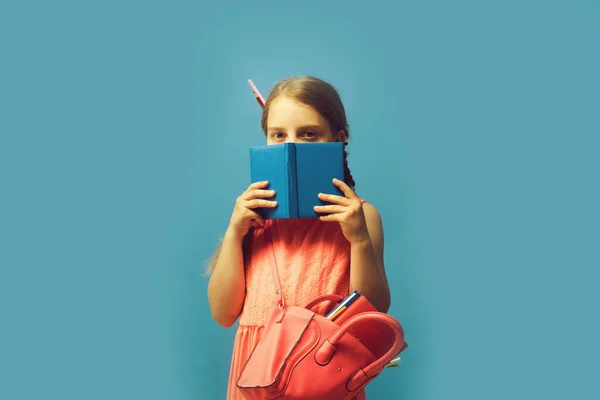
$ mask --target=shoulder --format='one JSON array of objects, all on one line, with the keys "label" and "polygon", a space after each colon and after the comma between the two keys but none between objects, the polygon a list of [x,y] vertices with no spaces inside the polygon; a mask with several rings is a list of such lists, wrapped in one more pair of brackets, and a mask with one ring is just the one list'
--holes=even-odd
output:
[{"label": "shoulder", "polygon": [[371,203],[361,199],[363,212],[365,219],[366,225],[372,240],[378,241],[383,235],[383,224],[381,215],[379,211],[376,206]]},{"label": "shoulder", "polygon": [[381,221],[381,216],[377,207],[363,199],[361,199],[363,211],[366,219],[367,219],[367,222],[371,221],[373,222],[377,221]]}]

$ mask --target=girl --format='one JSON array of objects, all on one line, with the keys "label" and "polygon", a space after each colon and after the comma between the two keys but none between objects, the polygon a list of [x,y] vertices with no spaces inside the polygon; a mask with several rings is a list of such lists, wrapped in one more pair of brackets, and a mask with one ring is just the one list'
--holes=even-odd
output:
[{"label": "girl", "polygon": [[[334,293],[345,296],[355,289],[369,300],[380,312],[387,312],[390,305],[390,294],[383,259],[383,230],[381,218],[376,208],[356,195],[354,191],[355,183],[350,173],[345,152],[345,181],[334,180],[334,184],[342,190],[344,196],[322,193],[319,198],[334,204],[314,207],[316,212],[328,214],[312,219],[294,219],[264,220],[253,210],[259,207],[276,207],[273,191],[268,190],[268,182],[254,182],[237,199],[224,238],[209,265],[208,297],[213,318],[223,327],[231,327],[239,317],[232,355],[227,400],[243,400],[235,384],[242,367],[261,336],[262,329],[276,301],[266,250],[262,245],[263,230],[270,229],[275,250],[276,262],[286,303],[292,305],[304,305],[315,296]],[[342,141],[347,143],[349,131],[344,108],[336,89],[325,81],[310,76],[283,80],[277,84],[265,102],[261,122],[267,144],[278,144],[286,142],[325,142]],[[328,302],[323,302],[313,310],[322,314],[327,311]],[[364,390],[355,399],[365,399]]]}]

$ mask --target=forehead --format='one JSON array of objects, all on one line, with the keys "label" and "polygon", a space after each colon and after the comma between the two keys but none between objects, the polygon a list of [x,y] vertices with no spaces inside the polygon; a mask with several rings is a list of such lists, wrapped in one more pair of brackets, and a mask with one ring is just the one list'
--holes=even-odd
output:
[{"label": "forehead", "polygon": [[285,96],[280,96],[271,103],[267,120],[267,127],[279,127],[281,128],[305,125],[317,125],[326,127],[328,124],[325,118],[324,118],[312,107]]}]

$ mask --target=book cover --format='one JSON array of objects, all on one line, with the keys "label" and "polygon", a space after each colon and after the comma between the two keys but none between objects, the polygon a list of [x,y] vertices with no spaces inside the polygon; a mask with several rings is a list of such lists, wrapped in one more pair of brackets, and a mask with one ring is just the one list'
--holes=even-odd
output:
[{"label": "book cover", "polygon": [[280,144],[254,147],[250,148],[251,182],[265,181],[269,181],[269,187],[266,189],[275,190],[275,196],[268,199],[277,201],[278,205],[274,208],[260,208],[255,210],[265,219],[296,218],[298,211],[297,203],[295,146],[291,143]]},{"label": "book cover", "polygon": [[319,193],[333,194],[343,196],[343,193],[332,183],[333,178],[344,179],[344,152],[343,143],[339,142],[329,142],[325,143],[300,143],[296,145],[296,158],[298,218],[318,218],[319,214],[314,211],[314,206],[327,204],[318,198]]},{"label": "book cover", "polygon": [[251,182],[266,180],[270,182],[269,189],[275,190],[276,194],[273,199],[279,202],[277,208],[261,208],[256,210],[264,219],[297,218],[316,218],[320,215],[313,210],[315,205],[324,204],[318,197],[318,193],[324,193],[344,195],[332,182],[333,178],[344,179],[343,143],[335,142],[329,143],[290,143],[260,146],[250,148]]}]

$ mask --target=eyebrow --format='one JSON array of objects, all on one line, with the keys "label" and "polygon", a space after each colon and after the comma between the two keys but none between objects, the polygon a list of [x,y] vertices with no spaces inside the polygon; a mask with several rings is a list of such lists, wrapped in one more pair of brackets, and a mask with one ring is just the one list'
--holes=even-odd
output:
[{"label": "eyebrow", "polygon": [[[320,130],[324,129],[324,127],[320,125],[304,125],[297,128],[300,130],[312,129],[316,130]],[[277,130],[284,130],[283,128],[277,127],[270,127],[269,126],[268,131]]]}]

